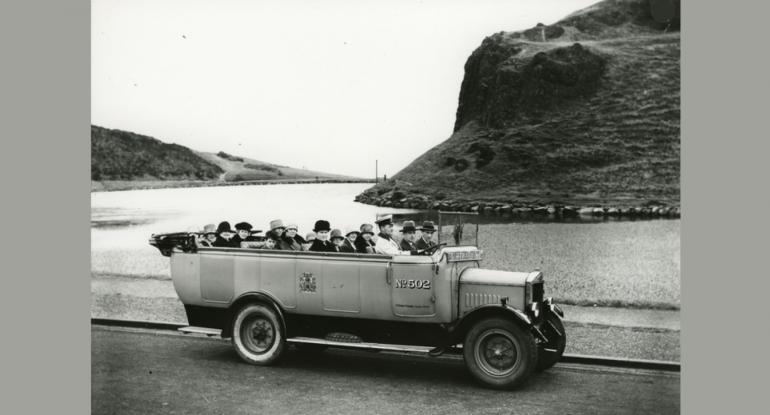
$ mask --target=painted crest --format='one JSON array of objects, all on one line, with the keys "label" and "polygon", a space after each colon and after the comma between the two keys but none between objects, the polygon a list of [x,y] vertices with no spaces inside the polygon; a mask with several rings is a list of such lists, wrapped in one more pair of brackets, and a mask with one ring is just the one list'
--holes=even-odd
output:
[{"label": "painted crest", "polygon": [[315,293],[316,291],[316,281],[315,277],[312,273],[308,272],[303,272],[299,277],[299,286],[300,292],[304,292]]}]

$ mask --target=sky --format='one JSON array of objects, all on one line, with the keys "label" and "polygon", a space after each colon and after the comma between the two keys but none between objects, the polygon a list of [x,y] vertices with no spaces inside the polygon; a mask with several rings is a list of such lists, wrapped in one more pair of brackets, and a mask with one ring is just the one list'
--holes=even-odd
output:
[{"label": "sky", "polygon": [[91,0],[91,124],[130,131],[202,151],[225,152],[276,164],[361,177],[374,177],[376,160],[379,174],[391,176],[452,134],[465,61],[485,37],[501,31],[524,30],[540,22],[548,25],[598,0],[476,0],[307,1]]}]

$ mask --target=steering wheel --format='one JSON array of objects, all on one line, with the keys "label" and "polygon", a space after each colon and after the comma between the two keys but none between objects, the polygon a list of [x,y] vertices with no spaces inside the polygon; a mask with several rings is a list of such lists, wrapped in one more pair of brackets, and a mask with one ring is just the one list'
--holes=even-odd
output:
[{"label": "steering wheel", "polygon": [[427,248],[420,253],[423,255],[432,255],[440,248],[448,244],[446,243],[441,243]]}]

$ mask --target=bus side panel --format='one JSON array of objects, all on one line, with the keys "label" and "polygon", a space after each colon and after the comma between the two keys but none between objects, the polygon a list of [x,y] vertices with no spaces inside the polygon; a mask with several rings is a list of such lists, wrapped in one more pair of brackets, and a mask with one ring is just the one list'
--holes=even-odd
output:
[{"label": "bus side panel", "polygon": [[180,300],[184,304],[192,304],[199,305],[203,304],[200,289],[199,260],[199,255],[188,253],[178,253],[174,252],[171,256],[170,262],[172,279],[174,287]]},{"label": "bus side panel", "polygon": [[391,291],[387,281],[388,261],[380,262],[361,262],[359,265],[360,274],[361,318],[380,319],[392,319],[393,317],[391,310]]},{"label": "bus side panel", "polygon": [[260,290],[269,294],[279,301],[280,305],[286,309],[296,309],[297,305],[296,296],[296,273],[295,271],[297,259],[290,256],[275,257],[264,256],[255,259],[261,262],[261,270],[260,274],[261,280]]},{"label": "bus side panel", "polygon": [[208,303],[217,303],[228,304],[233,300],[234,292],[234,271],[235,257],[230,254],[205,254],[200,256],[200,289],[203,300]]}]

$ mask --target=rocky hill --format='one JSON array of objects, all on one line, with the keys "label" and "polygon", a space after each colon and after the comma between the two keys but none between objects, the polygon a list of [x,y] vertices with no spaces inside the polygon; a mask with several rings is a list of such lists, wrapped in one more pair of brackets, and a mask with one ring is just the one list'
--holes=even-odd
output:
[{"label": "rocky hill", "polygon": [[634,207],[655,205],[678,206],[680,189],[680,46],[678,1],[606,0],[570,15],[552,25],[541,25],[518,32],[501,32],[487,37],[466,61],[452,137],[423,154],[389,180],[371,188],[357,197],[357,201],[386,206],[439,207],[443,209],[469,210],[480,205],[501,206],[556,205]]}]

